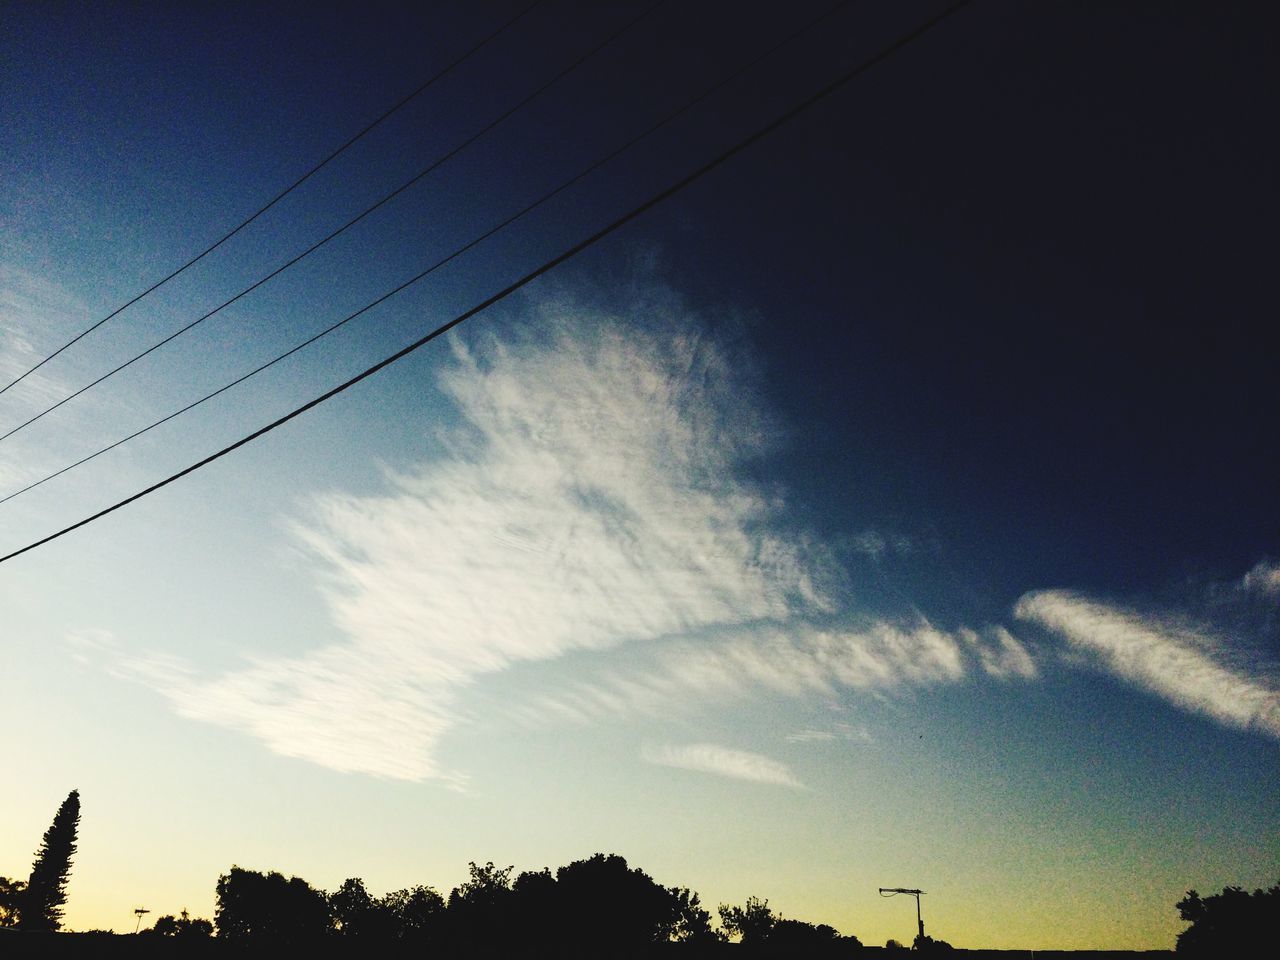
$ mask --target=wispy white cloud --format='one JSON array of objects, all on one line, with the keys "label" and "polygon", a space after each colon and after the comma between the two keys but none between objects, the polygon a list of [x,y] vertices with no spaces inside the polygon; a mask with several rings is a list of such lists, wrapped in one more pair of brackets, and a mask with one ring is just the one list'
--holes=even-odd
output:
[{"label": "wispy white cloud", "polygon": [[852,537],[848,542],[852,550],[877,562],[881,561],[887,554],[903,556],[918,552],[918,544],[909,537],[899,533],[885,533],[872,529],[868,529]]},{"label": "wispy white cloud", "polygon": [[[53,349],[65,342],[66,331],[82,320],[86,313],[82,303],[56,284],[28,271],[0,261],[0,387],[7,385],[30,370]],[[59,436],[52,442],[47,435],[32,443],[26,434],[18,434],[0,445],[0,497],[38,478],[68,444]],[[30,374],[5,393],[0,408],[0,432],[5,432],[70,393],[68,385],[47,367]]]},{"label": "wispy white cloud", "polygon": [[[772,531],[776,502],[734,478],[737,463],[762,449],[764,428],[722,349],[674,320],[655,335],[555,304],[542,307],[545,339],[456,350],[453,368],[442,380],[463,424],[446,438],[447,456],[393,479],[386,496],[322,496],[294,532],[323,572],[324,597],[345,640],[296,657],[258,657],[244,669],[206,680],[143,659],[133,673],[168,696],[182,715],[245,730],[277,752],[342,770],[409,779],[442,776],[434,758],[440,737],[458,721],[457,696],[465,686],[514,664],[553,659],[569,653],[829,613],[835,609],[822,552],[801,538]],[[768,672],[773,659],[790,674],[774,683],[801,683],[803,666],[771,651],[769,642],[735,654],[738,672]],[[954,669],[954,665],[925,664],[919,670]]]},{"label": "wispy white cloud", "polygon": [[848,741],[866,743],[874,743],[874,738],[868,729],[864,726],[857,726],[840,721],[829,728],[821,729],[808,728],[788,734],[785,739],[791,743],[826,743],[838,741]]},{"label": "wispy white cloud", "polygon": [[1280,739],[1280,684],[1276,683],[1274,666],[1251,670],[1233,661],[1230,644],[1208,632],[1188,625],[1099,602],[1068,591],[1050,590],[1029,593],[1019,600],[1013,613],[1021,620],[1038,625],[1062,637],[1075,648],[1092,656],[1103,668],[1187,710],[1205,715],[1227,726],[1257,731]]},{"label": "wispy white cloud", "polygon": [[[441,456],[388,479],[384,495],[320,495],[291,529],[315,567],[325,602],[342,639],[297,656],[254,655],[244,668],[209,678],[168,657],[134,657],[120,669],[161,692],[184,717],[242,730],[276,752],[343,771],[414,780],[453,776],[437,762],[440,739],[464,719],[479,682],[515,667],[594,653],[603,661],[585,680],[501,705],[508,717],[580,721],[624,713],[669,714],[673,704],[728,702],[762,690],[784,696],[833,696],[842,689],[888,692],[963,680],[975,659],[999,675],[1034,676],[1016,639],[989,628],[981,647],[916,615],[897,621],[859,619],[837,597],[845,578],[824,545],[782,530],[780,499],[738,479],[741,461],[764,453],[771,430],[732,356],[677,317],[647,317],[644,329],[582,310],[569,301],[546,301],[536,310],[540,333],[522,341],[454,347],[454,361],[439,383],[458,414],[458,425],[441,436]],[[653,654],[623,670],[602,654],[637,644]]]},{"label": "wispy white cloud", "polygon": [[695,743],[684,745],[645,745],[642,749],[642,758],[652,764],[712,774],[740,780],[801,789],[805,787],[784,763],[757,753],[734,749],[711,743]]},{"label": "wispy white cloud", "polygon": [[767,693],[788,697],[815,695],[831,700],[844,688],[880,695],[962,681],[970,674],[964,645],[954,634],[937,628],[921,616],[903,623],[871,621],[856,627],[823,628],[798,617],[784,624],[750,624],[714,640],[671,640],[655,645],[650,661],[621,670],[605,667],[587,672],[587,678],[537,694],[504,708],[521,722],[574,721],[583,723],[614,716],[643,715],[659,718],[683,711],[686,705],[726,704]]},{"label": "wispy white cloud", "polygon": [[1261,560],[1252,569],[1245,574],[1240,583],[1240,588],[1246,592],[1272,598],[1280,598],[1280,564],[1265,560]]},{"label": "wispy white cloud", "polygon": [[990,626],[980,633],[963,627],[959,633],[964,642],[977,656],[982,667],[989,675],[1002,679],[1016,677],[1026,680],[1035,679],[1039,673],[1033,658],[1025,646],[1003,626]]},{"label": "wispy white cloud", "polygon": [[[66,342],[67,330],[84,323],[87,312],[82,302],[56,283],[8,263],[0,262],[0,387],[28,371],[51,351]],[[48,372],[42,370],[24,379],[22,385],[6,395],[10,403],[43,404],[59,398],[59,383],[50,380]]]},{"label": "wispy white cloud", "polygon": [[839,736],[833,731],[808,728],[787,734],[786,741],[793,743],[831,742],[837,740]]}]

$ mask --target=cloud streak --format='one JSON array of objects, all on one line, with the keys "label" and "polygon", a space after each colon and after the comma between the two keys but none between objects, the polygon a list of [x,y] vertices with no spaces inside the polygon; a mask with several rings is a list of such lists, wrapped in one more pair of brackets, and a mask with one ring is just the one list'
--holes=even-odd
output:
[{"label": "cloud streak", "polygon": [[790,787],[794,789],[805,789],[803,785],[784,763],[757,753],[734,749],[711,743],[695,743],[684,745],[645,745],[642,749],[642,758],[651,764],[698,772],[702,772],[744,781]]},{"label": "cloud streak", "polygon": [[1091,656],[1102,668],[1186,710],[1206,716],[1226,726],[1255,731],[1280,740],[1280,687],[1273,678],[1231,662],[1230,646],[1222,639],[1190,626],[1102,603],[1068,591],[1047,589],[1022,596],[1014,610],[1015,616],[1060,636],[1074,648]]},{"label": "cloud streak", "polygon": [[[547,300],[534,310],[538,333],[513,341],[454,346],[453,362],[438,383],[458,416],[433,460],[387,479],[388,491],[378,496],[321,495],[291,529],[314,568],[329,615],[343,637],[298,656],[254,655],[243,668],[203,677],[171,657],[135,657],[115,668],[161,692],[181,716],[245,732],[273,751],[341,771],[408,780],[454,777],[437,761],[441,739],[467,717],[475,689],[501,672],[567,657],[601,655],[590,679],[502,704],[500,713],[526,721],[576,721],[632,713],[667,716],[674,705],[725,703],[762,691],[784,696],[834,696],[841,689],[884,693],[964,680],[975,663],[998,677],[1036,675],[1030,656],[1006,630],[946,632],[918,615],[896,622],[854,619],[835,598],[845,577],[822,544],[782,530],[780,499],[738,479],[742,462],[765,453],[771,428],[739,371],[745,365],[672,312],[646,318],[644,327],[600,316],[568,301]],[[624,646],[652,652],[624,671],[606,654]]]},{"label": "cloud streak", "polygon": [[[169,661],[143,660],[133,674],[165,694],[183,716],[244,730],[277,752],[341,770],[412,780],[445,775],[434,759],[439,740],[458,720],[457,695],[478,680],[516,664],[550,660],[564,655],[831,612],[836,606],[826,585],[835,578],[810,543],[772,532],[777,502],[734,478],[739,461],[762,451],[766,431],[724,351],[675,319],[657,323],[660,333],[645,333],[555,302],[540,308],[543,336],[524,342],[455,348],[455,362],[441,384],[459,414],[459,426],[443,438],[447,455],[391,480],[383,497],[321,496],[293,531],[321,571],[325,601],[345,639],[297,657],[258,657],[243,669],[215,678],[194,677]],[[739,670],[767,669],[746,656]]]},{"label": "cloud streak", "polygon": [[[689,707],[731,703],[767,693],[785,697],[818,696],[833,700],[843,689],[882,695],[961,682],[972,676],[974,654],[965,638],[979,635],[973,630],[945,631],[919,616],[899,623],[873,619],[857,626],[822,627],[798,617],[784,624],[753,624],[714,639],[677,639],[655,645],[649,662],[623,670],[606,667],[591,671],[588,678],[540,693],[505,709],[520,723],[570,722],[587,723],[612,717],[638,715],[662,718]],[[1014,658],[1024,672],[1011,671],[997,676],[1034,675],[1034,665],[1024,647],[1004,631],[1019,654]],[[986,627],[982,633],[990,635],[1001,628]]]},{"label": "cloud streak", "polygon": [[1241,580],[1240,587],[1247,593],[1255,594],[1263,597],[1280,599],[1280,564],[1264,560],[1256,564]]}]

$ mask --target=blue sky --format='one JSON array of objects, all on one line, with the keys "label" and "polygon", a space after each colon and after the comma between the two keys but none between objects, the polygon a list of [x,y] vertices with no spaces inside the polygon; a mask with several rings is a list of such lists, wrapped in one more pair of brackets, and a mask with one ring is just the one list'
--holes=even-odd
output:
[{"label": "blue sky", "polygon": [[[610,850],[716,904],[763,896],[784,913],[878,941],[912,935],[907,906],[875,896],[878,885],[924,887],[928,930],[962,946],[1159,947],[1171,944],[1181,892],[1276,879],[1280,534],[1274,503],[1273,373],[1260,336],[1275,308],[1264,265],[1276,208],[1268,10],[1132,4],[1103,9],[977,3],[751,152],[464,327],[299,420],[161,492],[0,568],[0,717],[23,732],[9,758],[12,812],[0,824],[0,874],[20,877],[61,796],[78,786],[85,810],[68,915],[73,927],[129,927],[134,905],[209,914],[216,875],[232,864],[295,872],[326,888],[359,874],[377,891],[424,881],[447,891],[474,858],[536,868]],[[6,15],[0,191],[0,370],[12,377],[206,246],[396,99],[518,9],[457,5],[426,13],[131,10],[129,16],[15,6]],[[822,11],[802,4],[727,19],[664,5],[457,159],[285,275],[0,445],[0,482],[7,494],[199,397],[363,305],[538,196]],[[546,208],[262,377],[0,507],[5,552],[121,498],[258,427],[482,299],[759,125],[930,13],[929,6],[854,5]],[[5,431],[227,298],[442,155],[642,9],[545,4],[209,258],[0,396]]]}]

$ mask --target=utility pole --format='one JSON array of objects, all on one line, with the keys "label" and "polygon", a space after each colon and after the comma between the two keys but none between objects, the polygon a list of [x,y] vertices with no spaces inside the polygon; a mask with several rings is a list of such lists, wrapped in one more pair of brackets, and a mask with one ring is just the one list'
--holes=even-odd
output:
[{"label": "utility pole", "polygon": [[143,915],[152,912],[148,909],[143,907],[138,907],[133,911],[137,917],[137,920],[135,926],[135,934],[137,934],[140,928],[140,923]]},{"label": "utility pole", "polygon": [[922,944],[924,941],[924,925],[921,917],[920,896],[924,894],[924,891],[917,889],[895,888],[879,888],[879,892],[882,897],[893,896],[899,894],[905,894],[914,896],[917,904],[917,916],[919,940]]}]

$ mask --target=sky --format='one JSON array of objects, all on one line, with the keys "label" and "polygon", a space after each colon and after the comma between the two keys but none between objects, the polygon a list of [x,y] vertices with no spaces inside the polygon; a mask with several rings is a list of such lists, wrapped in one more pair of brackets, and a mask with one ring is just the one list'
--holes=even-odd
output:
[{"label": "sky", "polygon": [[[134,908],[212,916],[214,883],[231,865],[296,874],[328,890],[357,875],[376,893],[424,882],[447,893],[474,859],[534,870],[609,851],[714,905],[762,896],[776,911],[879,943],[914,935],[911,899],[879,897],[878,887],[921,887],[926,931],[962,947],[1169,948],[1181,927],[1174,904],[1186,891],[1269,885],[1280,878],[1280,562],[1273,350],[1277,140],[1276,12],[1264,4],[1027,4],[979,0],[662,204],[424,348],[231,455],[67,536],[0,564],[0,715],[7,737],[0,875],[22,877],[60,801],[76,787],[84,805],[66,919],[71,928],[132,930]],[[942,9],[932,3],[581,5],[545,0],[218,249],[0,395],[4,433],[243,290],[490,126],[426,177],[270,282],[0,443],[0,497],[21,489],[200,398],[380,297],[710,90],[705,99],[503,231],[259,376],[91,461],[0,504],[0,553],[8,553],[147,487],[300,405],[494,294],[706,162]],[[0,378],[6,383],[209,246],[404,96],[521,11],[518,3],[301,7],[47,6],[7,1],[0,12]],[[744,75],[715,86],[798,32]]]}]

